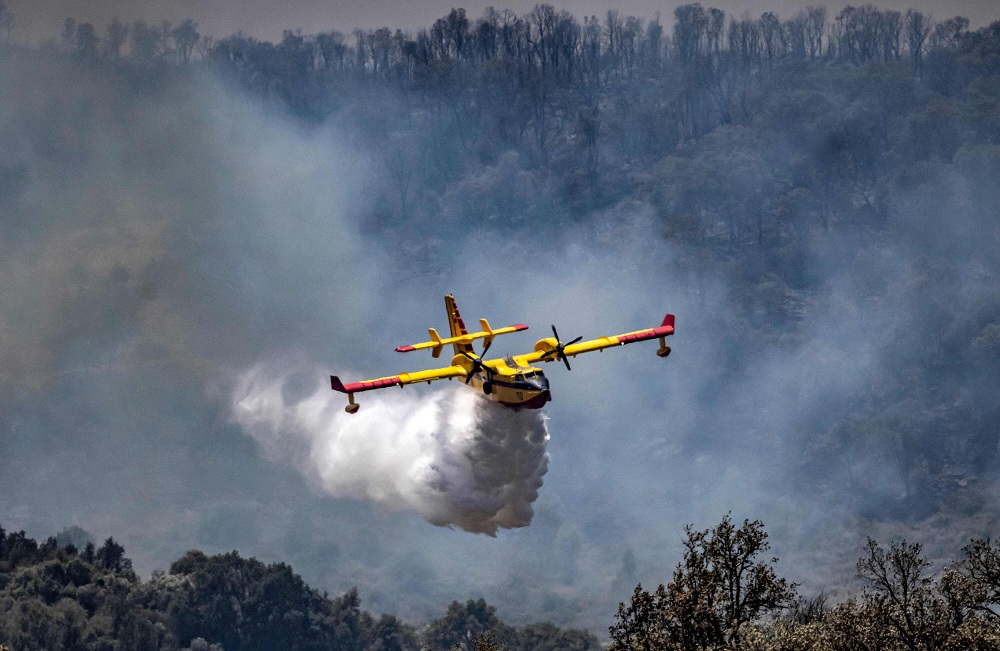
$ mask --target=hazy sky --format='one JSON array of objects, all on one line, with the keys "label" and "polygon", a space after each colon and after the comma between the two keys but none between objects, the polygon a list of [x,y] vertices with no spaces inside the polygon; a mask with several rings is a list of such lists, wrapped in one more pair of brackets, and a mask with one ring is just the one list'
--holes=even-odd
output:
[{"label": "hazy sky", "polygon": [[[284,29],[301,29],[307,33],[336,29],[347,32],[358,27],[368,28],[384,26],[407,28],[428,26],[455,6],[463,6],[472,17],[478,17],[488,4],[524,13],[536,5],[536,0],[511,0],[507,3],[488,0],[422,0],[418,2],[402,2],[398,0],[288,0],[282,3],[271,0],[5,0],[16,14],[18,38],[32,42],[58,34],[63,18],[68,16],[102,26],[116,16],[126,21],[143,18],[148,21],[177,20],[190,16],[197,20],[203,33],[215,36],[223,36],[238,31],[270,39],[278,39]],[[913,8],[931,12],[935,17],[968,16],[974,25],[983,25],[1000,18],[997,0],[891,0],[874,3],[879,6],[902,10]],[[680,2],[675,0],[557,0],[552,5],[579,15],[594,14],[601,15],[610,8],[631,15],[651,17],[658,12],[667,17]],[[701,3],[725,9],[728,13],[757,15],[768,10],[787,15],[804,6],[822,3],[817,0],[715,0]],[[838,9],[848,2],[834,2],[828,6]]]}]

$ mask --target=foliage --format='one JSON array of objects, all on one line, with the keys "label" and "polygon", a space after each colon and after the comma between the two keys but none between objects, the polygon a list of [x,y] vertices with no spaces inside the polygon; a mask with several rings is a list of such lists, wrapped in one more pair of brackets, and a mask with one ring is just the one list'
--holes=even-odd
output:
[{"label": "foliage", "polygon": [[509,647],[519,649],[523,651],[595,651],[602,648],[598,639],[593,635],[585,630],[571,629],[562,629],[548,622],[541,622],[527,625],[517,631],[516,642]]},{"label": "foliage", "polygon": [[757,557],[769,550],[767,535],[760,521],[745,521],[738,529],[727,515],[715,528],[698,532],[688,525],[684,545],[684,557],[666,588],[662,584],[652,596],[637,586],[629,606],[621,603],[616,623],[610,629],[613,649],[624,651],[659,649],[713,649],[740,646],[746,628],[764,615],[791,606],[795,586],[777,575],[773,567],[778,559],[761,560]]},{"label": "foliage", "polygon": [[[40,545],[22,532],[8,535],[0,528],[0,642],[14,649],[133,650],[272,650],[415,651],[421,648],[449,650],[456,646],[470,650],[501,649],[532,651],[586,651],[600,648],[597,639],[585,631],[563,630],[545,622],[516,629],[498,620],[495,609],[482,600],[452,604],[442,618],[431,623],[421,633],[389,614],[376,618],[362,608],[356,588],[333,599],[310,588],[284,563],[265,564],[255,559],[245,559],[235,552],[212,556],[192,550],[172,564],[167,574],[155,574],[147,583],[139,580],[121,546],[110,537],[86,559],[73,545],[59,546],[53,537]],[[86,540],[91,536],[80,529],[75,535]]]},{"label": "foliage", "polygon": [[496,614],[496,609],[488,604],[482,599],[470,600],[463,604],[456,601],[449,606],[444,617],[431,622],[424,633],[424,637],[431,649],[445,651],[458,648],[462,651],[476,651],[485,635],[488,639],[483,644],[497,644],[503,641],[510,641],[514,634],[513,630],[501,624]]},{"label": "foliage", "polygon": [[[763,616],[791,603],[792,587],[774,576],[743,594],[771,594],[756,601],[749,595],[743,604],[759,604],[736,615],[736,581],[724,579],[727,567],[750,567],[745,551],[763,545],[766,537],[759,522],[744,524],[743,554],[734,529],[726,517],[717,529],[706,532],[687,530],[684,561],[679,565],[672,582],[651,594],[637,587],[629,605],[621,604],[615,624],[611,627],[612,649],[644,650],[663,649],[743,649],[757,651],[853,651],[857,649],[912,651],[936,649],[996,649],[1000,639],[1000,617],[996,613],[1000,576],[997,572],[1000,549],[989,539],[974,539],[963,549],[964,557],[935,577],[919,543],[891,542],[887,550],[870,538],[857,565],[859,577],[867,583],[864,592],[831,608],[822,594],[812,599],[802,599],[781,618]],[[712,571],[712,563],[706,564],[702,558],[713,545],[731,550],[718,556],[720,571]],[[679,576],[687,576],[686,589],[678,590]],[[725,563],[724,558],[745,559],[734,565]],[[769,563],[756,566],[770,569]]]},{"label": "foliage", "polygon": [[[419,631],[387,614],[376,619],[361,608],[357,589],[333,599],[310,588],[285,563],[266,564],[231,553],[211,556],[193,550],[147,582],[139,581],[119,546],[109,537],[88,562],[71,546],[59,547],[53,538],[39,544],[22,533],[8,534],[0,528],[0,644],[12,649],[215,649],[339,649],[365,651],[467,650],[472,651],[591,651],[602,646],[593,635],[540,622],[515,629],[499,620],[494,608],[481,599],[452,603],[442,617]],[[793,585],[777,575],[762,522],[746,520],[737,528],[726,515],[717,527],[702,531],[687,527],[683,558],[670,581],[651,594],[637,586],[629,604],[622,604],[610,632],[612,650],[743,649],[750,651],[848,651],[867,648],[889,651],[995,649],[1000,645],[1000,547],[989,538],[971,540],[961,559],[935,576],[918,543],[891,542],[887,549],[870,538],[856,567],[866,586],[862,593],[830,608],[824,595],[795,600]]]},{"label": "foliage", "polygon": [[478,636],[473,647],[473,651],[500,651],[501,647],[497,641],[495,636],[492,631],[488,631]]}]

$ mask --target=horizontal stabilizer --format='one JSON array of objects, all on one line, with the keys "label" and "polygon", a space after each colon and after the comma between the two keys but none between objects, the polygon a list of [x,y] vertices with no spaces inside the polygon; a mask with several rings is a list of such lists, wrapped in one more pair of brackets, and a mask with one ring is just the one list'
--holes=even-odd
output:
[{"label": "horizontal stabilizer", "polygon": [[441,347],[450,344],[468,344],[479,339],[486,339],[491,340],[495,336],[527,330],[529,326],[518,324],[497,329],[488,328],[488,324],[484,319],[480,321],[484,331],[441,339],[434,329],[429,329],[431,340],[411,345],[396,347],[396,352],[408,352],[425,349],[434,349],[434,357],[439,356]]}]

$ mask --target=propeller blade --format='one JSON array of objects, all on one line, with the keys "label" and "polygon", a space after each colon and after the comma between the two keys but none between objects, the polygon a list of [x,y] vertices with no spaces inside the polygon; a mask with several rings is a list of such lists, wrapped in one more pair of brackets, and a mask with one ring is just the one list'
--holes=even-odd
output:
[{"label": "propeller blade", "polygon": [[470,383],[472,378],[476,371],[477,364],[481,363],[477,358],[471,355],[466,351],[462,350],[461,353],[465,356],[472,361],[472,365],[468,371],[465,382],[466,386]]},{"label": "propeller blade", "polygon": [[557,344],[560,340],[560,339],[557,332],[555,327],[554,324],[551,327],[554,335],[557,341]]},{"label": "propeller blade", "polygon": [[575,339],[567,343],[566,345],[571,345],[576,343],[582,340],[582,338],[584,337],[580,336]]},{"label": "propeller blade", "polygon": [[484,357],[489,349],[493,342],[494,341],[490,340],[485,345],[481,356]]},{"label": "propeller blade", "polygon": [[562,358],[568,371],[571,371],[571,368],[568,359],[564,354]]},{"label": "propeller blade", "polygon": [[[473,377],[477,372],[481,370],[485,372],[488,382],[491,377],[494,369],[484,365],[482,357],[476,357],[464,350],[460,352],[472,362],[472,367],[468,370],[465,382],[466,385],[470,384]],[[484,354],[489,347],[488,345],[484,350]]]}]

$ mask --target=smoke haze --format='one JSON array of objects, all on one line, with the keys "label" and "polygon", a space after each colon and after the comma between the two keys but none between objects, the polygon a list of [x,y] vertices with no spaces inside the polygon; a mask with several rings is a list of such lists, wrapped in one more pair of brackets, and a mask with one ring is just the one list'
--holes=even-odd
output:
[{"label": "smoke haze", "polygon": [[[975,465],[996,452],[996,439],[950,446],[946,418],[996,401],[989,368],[997,299],[994,153],[983,146],[942,162],[887,199],[889,214],[912,225],[903,236],[873,234],[865,247],[834,233],[808,240],[798,260],[810,292],[669,243],[655,192],[621,201],[582,218],[552,198],[557,192],[514,152],[481,162],[475,174],[458,180],[420,157],[439,143],[434,133],[392,149],[339,117],[305,127],[280,108],[205,74],[156,70],[108,72],[16,51],[0,64],[0,459],[0,525],[43,537],[72,524],[123,541],[138,570],[148,574],[194,547],[290,562],[312,586],[336,592],[358,585],[365,605],[418,621],[438,616],[450,600],[483,596],[515,623],[543,618],[600,632],[637,583],[666,581],[678,559],[682,525],[711,526],[724,514],[764,519],[784,574],[808,591],[848,578],[865,535],[918,537],[939,557],[950,557],[967,537],[995,526],[996,469]],[[547,364],[554,401],[544,412],[507,412],[452,384],[360,395],[361,412],[350,418],[323,378],[334,372],[347,381],[418,369],[430,360],[391,351],[445,324],[441,295],[454,293],[467,320],[485,316],[494,326],[525,322],[531,331],[498,339],[490,353],[523,352],[554,323],[565,340],[654,327],[668,310],[678,316],[673,356],[662,361],[641,344],[574,359],[572,372]],[[982,359],[968,360],[942,395],[909,395],[892,379],[924,373],[928,341],[947,330],[977,344]],[[391,158],[413,156],[413,168],[450,179],[445,190],[413,191],[410,222],[392,225],[379,220],[378,207],[392,191]],[[945,467],[980,469],[953,472],[930,497],[912,485],[923,469],[906,455],[912,431],[940,438]],[[679,151],[673,164],[644,169],[650,188],[670,183],[685,169],[715,168],[744,142],[741,127],[727,126],[717,133],[717,160]],[[896,438],[844,434],[843,420],[893,391],[900,392],[897,420],[872,424]],[[764,136],[758,155],[782,166],[794,133]],[[365,119],[387,119],[406,100],[386,91],[383,112],[366,112]],[[956,526],[945,522],[948,510],[968,517]]]}]

